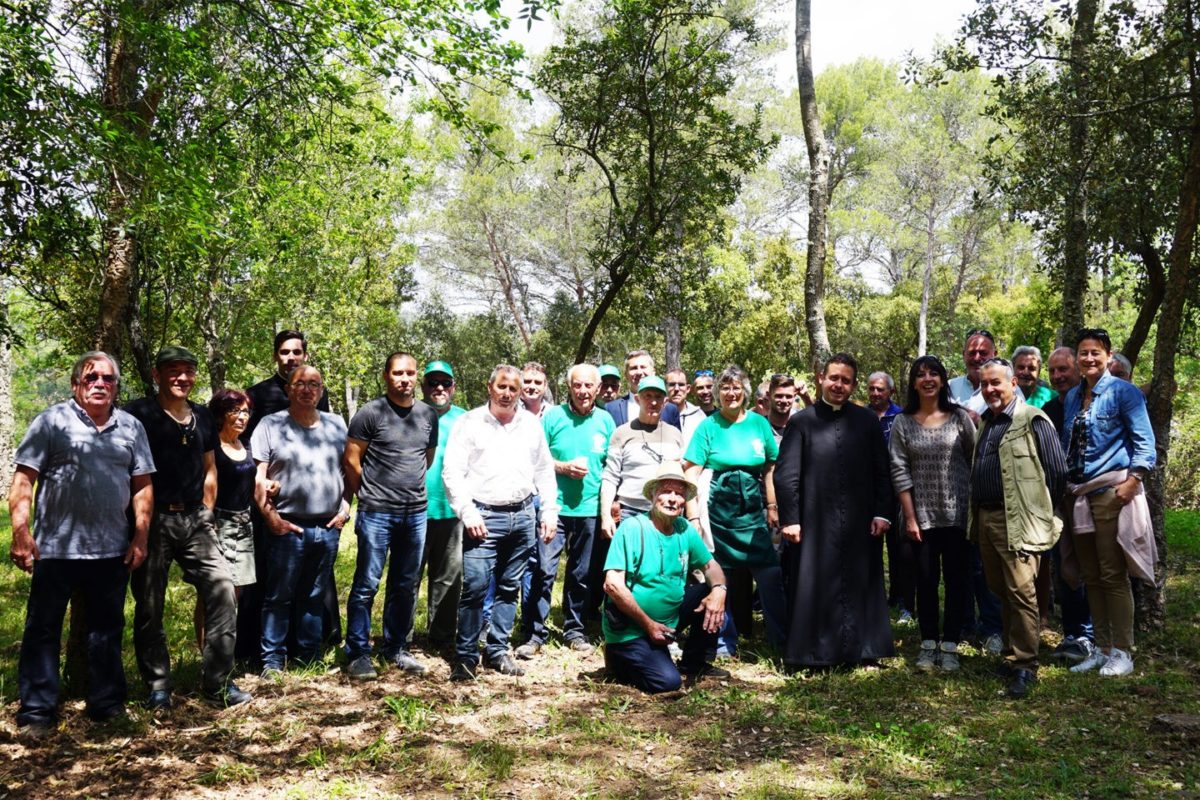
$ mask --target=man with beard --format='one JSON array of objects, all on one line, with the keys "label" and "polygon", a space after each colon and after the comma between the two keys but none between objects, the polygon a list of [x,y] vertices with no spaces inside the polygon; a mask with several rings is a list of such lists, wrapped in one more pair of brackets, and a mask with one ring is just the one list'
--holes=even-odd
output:
[{"label": "man with beard", "polygon": [[888,458],[878,420],[873,412],[849,402],[857,377],[857,363],[852,356],[842,353],[831,356],[818,378],[821,395],[817,402],[794,416],[785,429],[774,476],[782,538],[786,542],[784,560],[792,613],[791,627],[784,653],[784,663],[796,668],[853,665],[894,655],[883,580],[882,537],[888,530],[894,507]]}]

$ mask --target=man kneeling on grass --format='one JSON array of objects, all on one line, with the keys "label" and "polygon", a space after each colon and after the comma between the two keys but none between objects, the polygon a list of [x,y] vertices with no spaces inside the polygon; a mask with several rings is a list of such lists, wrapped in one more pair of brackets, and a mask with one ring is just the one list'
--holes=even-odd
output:
[{"label": "man kneeling on grass", "polygon": [[[685,477],[679,462],[663,462],[654,478],[646,483],[642,493],[653,504],[649,514],[626,518],[615,531],[605,564],[606,577],[604,587],[607,597],[602,625],[605,639],[605,659],[609,677],[653,694],[679,689],[683,677],[730,677],[728,672],[709,664],[725,614],[726,578],[694,527],[683,518],[685,503],[695,497],[697,486]],[[678,668],[672,660],[668,647],[685,628],[688,632]],[[692,569],[702,569],[708,582],[691,586],[685,584]]]}]

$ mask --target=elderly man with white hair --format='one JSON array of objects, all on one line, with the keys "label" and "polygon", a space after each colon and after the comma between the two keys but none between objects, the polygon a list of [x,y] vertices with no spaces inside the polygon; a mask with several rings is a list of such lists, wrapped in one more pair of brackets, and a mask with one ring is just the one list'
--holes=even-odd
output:
[{"label": "elderly man with white hair", "polygon": [[[709,663],[725,613],[725,575],[695,529],[684,517],[685,504],[696,496],[696,485],[685,476],[681,463],[666,461],[659,468],[655,477],[644,485],[643,494],[652,504],[650,514],[628,517],[618,527],[605,563],[606,577],[604,587],[607,597],[603,622],[606,667],[611,678],[651,694],[677,690],[685,677],[729,677],[729,673]],[[686,630],[679,665],[674,663],[668,647]],[[687,586],[688,575],[695,569],[703,571],[705,582]]]},{"label": "elderly man with white hair", "polygon": [[1012,357],[1012,365],[1015,376],[1025,402],[1037,408],[1041,408],[1056,397],[1054,390],[1039,378],[1043,361],[1040,349],[1035,346],[1024,345],[1015,348]]},{"label": "elderly man with white hair", "polygon": [[595,402],[600,386],[599,370],[591,364],[576,364],[568,372],[568,401],[545,411],[542,424],[556,473],[558,514],[557,526],[538,542],[531,568],[531,583],[522,608],[522,625],[527,641],[515,650],[518,658],[533,658],[550,638],[547,626],[554,583],[563,549],[567,549],[567,569],[563,595],[564,641],[571,650],[585,654],[594,648],[586,639],[584,615],[589,595],[588,575],[600,506],[600,487],[610,439],[615,427],[612,417],[606,410],[596,407]]}]

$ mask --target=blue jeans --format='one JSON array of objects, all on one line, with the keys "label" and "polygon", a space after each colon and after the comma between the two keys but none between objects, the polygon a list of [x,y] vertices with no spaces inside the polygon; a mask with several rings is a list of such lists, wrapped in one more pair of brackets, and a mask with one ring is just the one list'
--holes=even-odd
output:
[{"label": "blue jeans", "polygon": [[485,539],[479,540],[464,532],[463,549],[463,591],[460,599],[456,643],[456,659],[461,662],[478,663],[478,646],[483,624],[482,615],[483,601],[493,574],[496,580],[496,593],[487,635],[486,656],[489,663],[506,653],[516,614],[518,595],[535,535],[535,514],[532,504],[527,504],[519,510],[499,512],[480,509],[488,534]]},{"label": "blue jeans", "polygon": [[264,591],[262,621],[262,658],[264,668],[283,669],[288,656],[286,644],[294,607],[298,614],[295,635],[297,653],[293,654],[293,660],[308,661],[318,656],[322,642],[322,616],[326,586],[338,549],[340,529],[315,526],[303,526],[302,532],[278,535],[268,532],[264,539],[268,568]]},{"label": "blue jeans", "polygon": [[[981,640],[994,635],[1000,635],[1002,627],[1001,620],[1001,608],[999,599],[987,586],[980,550],[977,544],[968,541],[969,554],[970,586],[973,597],[968,601],[962,630],[964,635],[974,632]],[[976,606],[978,606],[978,623],[976,619]]]},{"label": "blue jeans", "polygon": [[390,550],[391,554],[382,618],[383,639],[382,652],[387,659],[404,649],[408,632],[412,626],[426,532],[426,511],[402,513],[359,511],[355,527],[358,543],[356,569],[347,604],[346,650],[349,660],[371,655],[370,631],[372,607]]},{"label": "blue jeans", "polygon": [[585,638],[585,610],[589,597],[589,573],[597,523],[597,517],[559,517],[555,537],[548,543],[537,537],[535,557],[531,559],[531,581],[522,606],[523,631],[529,640],[545,644],[549,635],[546,624],[550,611],[553,586],[557,575],[560,558],[564,548],[568,550],[567,569],[563,594],[564,638],[568,641]]},{"label": "blue jeans", "polygon": [[[644,635],[636,639],[620,643],[606,643],[605,648],[605,664],[610,676],[618,682],[634,686],[648,693],[657,693],[678,690],[682,682],[680,672],[672,660],[667,646],[654,644]],[[682,641],[683,654],[679,666],[687,673],[697,673],[715,652],[717,634],[703,630],[703,615],[694,611],[711,589],[707,584],[693,584],[686,589],[680,609],[677,636],[687,630],[687,636]]]},{"label": "blue jeans", "polygon": [[17,674],[20,704],[17,716],[18,725],[55,722],[60,689],[59,662],[62,627],[67,605],[75,589],[80,591],[86,607],[88,680],[87,713],[92,719],[103,720],[122,711],[127,695],[127,687],[121,656],[125,599],[130,574],[120,557],[99,560],[45,559],[35,560]]}]

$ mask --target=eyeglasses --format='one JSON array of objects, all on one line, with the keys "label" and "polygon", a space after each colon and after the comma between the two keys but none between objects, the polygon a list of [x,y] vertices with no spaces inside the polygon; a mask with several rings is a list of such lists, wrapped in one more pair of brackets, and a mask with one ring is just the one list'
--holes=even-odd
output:
[{"label": "eyeglasses", "polygon": [[90,385],[98,382],[102,382],[107,385],[114,385],[117,381],[116,375],[112,374],[103,374],[95,372],[90,372],[80,378],[84,384]]},{"label": "eyeglasses", "polygon": [[320,381],[296,381],[290,385],[295,389],[319,390],[323,387],[323,383]]},{"label": "eyeglasses", "polygon": [[695,371],[693,375],[697,378],[704,377],[714,377],[714,372],[710,369],[701,369]]},{"label": "eyeglasses", "polygon": [[431,388],[449,388],[453,387],[454,383],[453,379],[449,378],[435,378],[427,377],[425,380],[426,385]]},{"label": "eyeglasses", "polygon": [[985,337],[994,343],[995,343],[995,338],[992,332],[984,328],[973,328],[968,330],[964,339],[969,341],[972,337],[979,336]]},{"label": "eyeglasses", "polygon": [[236,417],[240,417],[244,416],[249,417],[251,414],[250,410],[246,408],[242,408],[231,412],[229,412],[230,416]]}]

